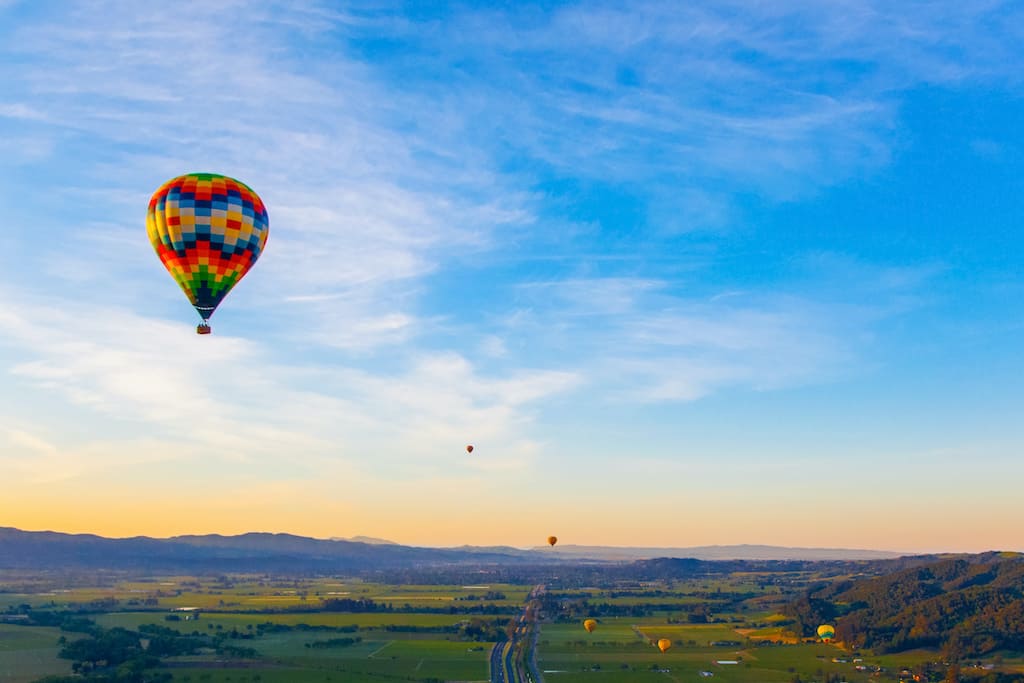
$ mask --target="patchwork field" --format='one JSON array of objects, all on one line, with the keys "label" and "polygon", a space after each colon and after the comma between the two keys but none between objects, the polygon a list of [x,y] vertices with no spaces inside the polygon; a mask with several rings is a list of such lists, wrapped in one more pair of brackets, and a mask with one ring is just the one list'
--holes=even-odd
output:
[{"label": "patchwork field", "polygon": [[[937,651],[919,650],[890,655],[846,651],[838,644],[809,643],[789,630],[792,621],[777,609],[813,577],[795,573],[767,578],[749,574],[674,582],[616,582],[587,588],[550,586],[528,599],[532,586],[511,584],[449,585],[371,583],[345,577],[306,579],[249,576],[128,578],[107,575],[92,577],[98,585],[84,585],[88,576],[61,585],[62,577],[17,577],[0,584],[0,653],[0,683],[30,683],[47,675],[70,674],[73,661],[61,657],[60,638],[71,641],[119,632],[139,643],[161,642],[159,665],[151,671],[177,682],[294,683],[332,681],[354,683],[396,681],[490,681],[491,647],[515,630],[520,639],[514,652],[523,654],[523,672],[532,655],[546,683],[641,683],[648,681],[803,683],[856,683],[910,681],[914,672],[925,672],[923,680],[940,681],[945,673]],[[982,676],[996,665],[1007,675],[1024,669],[1018,653],[1000,653],[993,661],[973,663]],[[582,628],[582,619],[590,617],[599,621],[593,634]],[[655,645],[660,638],[672,641],[671,649],[662,653]],[[29,619],[55,620],[51,625],[29,625]],[[188,645],[175,652],[167,643]],[[501,683],[519,683],[506,676]]]},{"label": "patchwork field", "polygon": [[[893,655],[876,655],[868,650],[855,652],[843,648],[841,643],[810,642],[792,631],[792,619],[775,611],[810,581],[820,582],[820,576],[795,572],[780,578],[739,573],[713,581],[649,583],[639,587],[592,588],[555,591],[548,596],[537,649],[537,663],[546,683],[604,683],[658,681],[756,682],[760,683],[906,681],[943,681],[948,671],[938,650],[915,650]],[[972,664],[970,678],[997,681],[996,670],[1011,676],[1021,667],[1020,653],[1006,652]],[[588,633],[581,624],[587,617],[599,621],[593,633]],[[672,647],[663,653],[656,646],[658,639],[669,639]]]},{"label": "patchwork field", "polygon": [[[488,681],[488,659],[494,640],[482,640],[465,630],[473,619],[494,622],[498,631],[520,608],[530,587],[510,585],[388,585],[347,579],[287,580],[239,576],[213,579],[175,576],[140,581],[103,577],[105,585],[58,588],[59,579],[14,581],[0,596],[0,612],[17,613],[27,607],[45,614],[73,611],[102,629],[126,629],[134,633],[155,627],[186,636],[196,635],[229,646],[228,654],[208,648],[206,653],[164,657],[161,670],[177,681],[323,681],[437,680]],[[71,674],[71,660],[59,658],[61,636],[72,639],[84,636],[55,628],[1,623],[0,628],[0,683],[28,683],[48,674]],[[354,609],[352,604],[330,606],[332,601],[354,601],[375,611],[326,611]],[[198,609],[189,612],[173,611],[185,607]]]}]

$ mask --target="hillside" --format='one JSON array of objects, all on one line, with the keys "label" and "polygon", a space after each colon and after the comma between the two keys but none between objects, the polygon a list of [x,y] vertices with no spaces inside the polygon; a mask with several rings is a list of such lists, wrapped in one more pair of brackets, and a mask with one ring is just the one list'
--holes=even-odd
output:
[{"label": "hillside", "polygon": [[787,610],[804,636],[811,636],[816,625],[825,622],[835,622],[838,639],[853,648],[866,647],[879,652],[898,652],[920,647],[938,647],[948,657],[980,656],[998,650],[1024,650],[1024,558],[1017,553],[993,553],[951,557],[901,569],[879,577],[840,582],[809,591],[803,598],[790,604]]}]

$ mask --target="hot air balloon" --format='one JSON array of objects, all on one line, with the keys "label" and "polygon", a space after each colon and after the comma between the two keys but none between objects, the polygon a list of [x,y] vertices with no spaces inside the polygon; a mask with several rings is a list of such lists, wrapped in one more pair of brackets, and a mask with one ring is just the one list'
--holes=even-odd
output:
[{"label": "hot air balloon", "polygon": [[467,453],[472,453],[474,449],[474,447],[471,443],[470,445],[467,445],[466,448]]},{"label": "hot air balloon", "polygon": [[549,536],[547,540],[550,546],[554,546],[557,542],[557,537],[553,536]]},{"label": "hot air balloon", "polygon": [[666,652],[670,648],[672,644],[671,640],[663,638],[657,641],[657,646],[662,653]]},{"label": "hot air balloon", "polygon": [[147,233],[151,244],[164,266],[182,289],[201,317],[197,333],[210,334],[209,319],[228,293],[246,274],[262,253],[269,231],[268,215],[262,200],[247,185],[226,176],[210,173],[191,173],[168,180],[151,196],[146,217]]},{"label": "hot air balloon", "polygon": [[586,629],[588,633],[592,633],[597,625],[597,621],[592,619],[586,619],[583,623],[584,628]]},{"label": "hot air balloon", "polygon": [[817,627],[817,634],[822,641],[828,643],[834,638],[835,630],[833,626],[826,624],[824,624]]}]

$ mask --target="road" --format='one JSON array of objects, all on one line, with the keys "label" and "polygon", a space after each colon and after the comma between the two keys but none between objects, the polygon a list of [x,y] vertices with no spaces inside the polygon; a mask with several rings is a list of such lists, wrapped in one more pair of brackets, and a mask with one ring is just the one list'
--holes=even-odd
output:
[{"label": "road", "polygon": [[523,651],[529,649],[527,640],[532,638],[534,647],[536,642],[536,629],[531,629],[531,618],[536,612],[530,608],[533,601],[544,589],[544,585],[537,585],[527,598],[523,610],[515,620],[515,629],[510,640],[496,643],[490,654],[490,683],[544,683],[540,680],[533,662],[526,663],[526,668],[531,670],[531,675],[524,675],[522,664],[519,660]]},{"label": "road", "polygon": [[495,644],[491,651],[490,662],[490,679],[491,683],[515,683],[514,673],[510,675],[513,670],[512,665],[511,667],[513,650],[512,641],[504,641]]}]

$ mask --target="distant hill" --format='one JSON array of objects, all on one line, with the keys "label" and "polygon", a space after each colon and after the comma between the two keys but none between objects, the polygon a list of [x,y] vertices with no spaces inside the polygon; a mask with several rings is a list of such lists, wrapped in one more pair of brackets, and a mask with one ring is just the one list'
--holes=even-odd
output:
[{"label": "distant hill", "polygon": [[0,568],[17,569],[66,569],[99,568],[138,571],[239,572],[277,572],[294,574],[328,572],[360,572],[418,566],[493,563],[510,564],[545,561],[539,554],[522,553],[512,554],[467,552],[453,549],[423,548],[386,544],[372,544],[348,541],[315,539],[287,534],[249,533],[235,536],[209,535],[193,535],[159,539],[144,537],[114,539],[88,534],[67,534],[47,531],[29,532],[11,528],[0,528]]},{"label": "distant hill", "polygon": [[626,561],[668,557],[710,560],[786,560],[831,561],[872,560],[890,559],[902,556],[904,553],[886,551],[854,549],[816,548],[797,548],[742,544],[687,547],[659,547],[649,548],[563,545],[550,548],[546,546],[533,548],[534,551],[546,553],[565,559],[589,558],[610,561]]},{"label": "distant hill", "polygon": [[696,548],[623,548],[567,545],[556,548],[519,549],[506,546],[441,548],[402,546],[389,541],[358,536],[350,539],[316,539],[288,534],[248,533],[234,536],[212,535],[186,535],[163,539],[144,537],[114,539],[88,534],[69,534],[46,531],[32,532],[0,527],[0,568],[43,569],[101,568],[152,571],[229,572],[254,571],[295,573],[358,572],[432,566],[498,564],[502,565],[627,562],[656,558],[691,558],[707,560],[868,560],[890,558],[897,554],[874,551],[775,548],[768,546],[715,546]]},{"label": "distant hill", "polygon": [[839,582],[814,590],[788,606],[786,612],[796,620],[796,628],[805,636],[812,636],[817,623],[835,623],[837,639],[854,648],[867,647],[879,652],[896,652],[923,647],[941,648],[947,658],[981,656],[997,650],[1024,651],[1024,556],[1018,553],[988,553],[929,559],[878,577]]},{"label": "distant hill", "polygon": [[329,540],[336,541],[345,541],[368,544],[371,545],[400,545],[393,541],[360,535],[361,536],[354,536],[349,538],[337,537],[333,537]]}]

